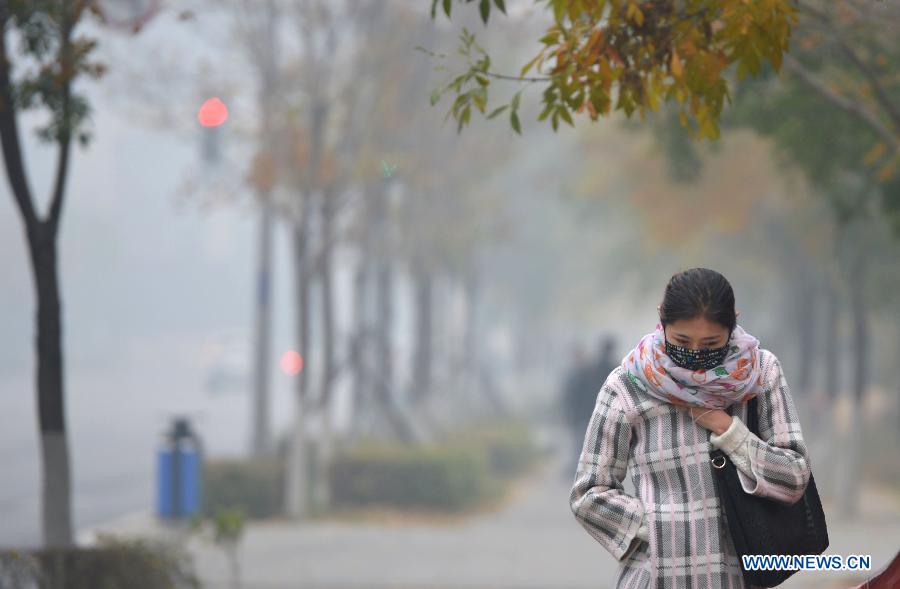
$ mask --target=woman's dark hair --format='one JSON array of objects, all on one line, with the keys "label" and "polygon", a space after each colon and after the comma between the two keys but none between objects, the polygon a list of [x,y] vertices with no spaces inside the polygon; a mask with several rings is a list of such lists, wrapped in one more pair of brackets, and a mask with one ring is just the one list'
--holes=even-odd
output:
[{"label": "woman's dark hair", "polygon": [[731,334],[736,324],[735,299],[731,285],[724,276],[713,270],[705,268],[693,268],[673,275],[666,286],[663,300],[660,306],[660,319],[663,326],[679,320],[688,320],[700,317],[725,326]]}]

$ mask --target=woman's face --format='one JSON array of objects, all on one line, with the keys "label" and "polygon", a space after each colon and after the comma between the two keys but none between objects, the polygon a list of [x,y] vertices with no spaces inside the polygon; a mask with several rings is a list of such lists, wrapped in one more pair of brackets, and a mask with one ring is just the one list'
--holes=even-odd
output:
[{"label": "woman's face", "polygon": [[663,326],[665,333],[666,340],[672,344],[693,349],[719,348],[725,345],[729,337],[729,329],[721,324],[707,321],[703,316],[689,320],[679,320]]}]

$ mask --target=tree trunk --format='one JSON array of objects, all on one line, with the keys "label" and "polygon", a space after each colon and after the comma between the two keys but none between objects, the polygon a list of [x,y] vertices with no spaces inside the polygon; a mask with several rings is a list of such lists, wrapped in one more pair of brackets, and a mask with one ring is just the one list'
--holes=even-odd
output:
[{"label": "tree trunk", "polygon": [[354,326],[350,352],[352,369],[352,382],[351,395],[353,428],[350,435],[355,438],[367,434],[366,428],[371,419],[373,410],[374,377],[371,364],[372,330],[373,319],[372,304],[373,299],[372,278],[375,260],[372,195],[373,191],[371,185],[364,185],[362,197],[361,216],[358,222],[359,234],[357,265],[354,277],[353,300],[354,317],[353,322]]},{"label": "tree trunk", "polygon": [[866,276],[866,257],[863,252],[859,252],[854,262],[849,279],[850,293],[850,308],[853,330],[853,376],[850,394],[850,429],[843,447],[843,457],[838,480],[838,510],[842,518],[855,518],[859,512],[859,488],[861,484],[860,452],[862,427],[862,411],[868,380],[869,330],[866,318],[866,305],[864,300]]},{"label": "tree trunk", "polygon": [[[38,420],[41,434],[43,542],[46,547],[71,546],[73,542],[71,496],[71,477],[65,417],[62,343],[62,325],[56,249],[58,232],[69,167],[70,135],[58,139],[59,155],[49,214],[45,221],[38,217],[28,185],[19,137],[16,107],[10,83],[10,69],[12,61],[8,58],[5,28],[10,14],[3,2],[0,11],[0,23],[5,29],[0,35],[0,136],[7,179],[25,226],[37,299],[37,327],[36,331]],[[61,53],[70,58],[70,36],[74,23],[66,16],[61,27]],[[65,121],[70,116],[69,79],[63,79],[60,105]]]},{"label": "tree trunk", "polygon": [[392,284],[392,269],[389,257],[389,230],[387,194],[386,185],[382,184],[374,193],[374,221],[377,228],[376,253],[375,293],[377,300],[376,306],[375,341],[378,370],[376,381],[377,397],[382,404],[382,409],[391,413],[391,400],[393,381],[391,346],[391,333],[393,309]]},{"label": "tree trunk", "polygon": [[309,355],[312,351],[310,321],[311,290],[310,283],[313,278],[314,262],[309,253],[311,246],[309,237],[312,224],[314,197],[320,187],[319,177],[321,157],[323,150],[323,133],[330,105],[320,95],[315,95],[311,105],[308,141],[309,158],[306,167],[305,178],[301,192],[302,206],[299,225],[294,227],[293,236],[294,267],[295,273],[298,351],[304,363],[303,368],[297,376],[295,423],[292,448],[292,459],[288,479],[290,491],[294,494],[287,497],[288,515],[295,518],[305,518],[308,514],[310,493],[314,485],[308,479],[308,473],[315,479],[315,470],[306,468],[308,458],[306,410],[311,400],[308,392],[310,359]]},{"label": "tree trunk", "polygon": [[[370,252],[364,236],[360,249],[360,254],[354,278],[353,298],[354,320],[354,326],[350,344],[350,359],[352,374],[351,399],[351,419],[354,424],[359,424],[366,408],[366,403],[369,380],[366,373],[365,351],[367,346],[367,335],[366,330],[367,322],[366,307],[368,279],[367,281]],[[353,426],[350,432],[358,432],[357,427]]]},{"label": "tree trunk", "polygon": [[38,300],[37,354],[38,405],[43,470],[42,485],[44,545],[48,547],[69,546],[73,543],[71,503],[71,476],[66,427],[63,380],[63,359],[61,341],[61,308],[57,270],[56,235],[45,223],[41,223],[34,231],[30,231],[29,242]]},{"label": "tree trunk", "polygon": [[309,261],[307,252],[310,218],[309,197],[304,197],[308,200],[304,204],[300,224],[293,229],[292,238],[293,265],[295,270],[295,286],[296,336],[298,351],[304,363],[301,371],[295,376],[295,417],[290,446],[288,470],[286,481],[286,512],[290,518],[306,518],[308,507],[308,493],[306,427],[306,406],[308,402],[308,353],[311,347],[310,336],[310,312]]},{"label": "tree trunk", "polygon": [[841,517],[852,518],[857,517],[861,469],[859,462],[862,426],[862,412],[868,381],[868,368],[867,364],[869,343],[869,332],[867,322],[865,301],[866,255],[858,255],[850,281],[851,307],[853,326],[853,377],[852,393],[850,406],[851,414],[851,425],[845,450],[847,455],[839,502]]},{"label": "tree trunk", "polygon": [[478,411],[478,415],[482,415],[486,405],[478,390],[477,365],[478,354],[477,319],[478,277],[474,259],[470,260],[465,270],[463,289],[465,318],[464,323],[464,330],[462,340],[463,347],[461,351],[462,365],[462,383],[464,391],[470,402]]},{"label": "tree trunk", "polygon": [[268,364],[271,353],[270,349],[271,297],[272,235],[273,219],[267,196],[260,199],[260,235],[257,277],[254,360],[253,430],[252,437],[252,455],[258,457],[265,455],[269,450],[271,437],[269,423],[269,377]]},{"label": "tree trunk", "polygon": [[322,246],[321,257],[318,261],[318,274],[321,278],[323,358],[323,371],[321,377],[321,383],[320,402],[323,407],[328,407],[331,402],[331,396],[332,384],[336,375],[334,315],[333,259],[334,247],[333,238],[335,209],[334,194],[329,191],[323,195],[322,210]]},{"label": "tree trunk", "polygon": [[808,406],[809,395],[812,384],[811,379],[817,339],[817,324],[815,318],[817,295],[819,291],[811,276],[808,268],[803,265],[795,275],[799,279],[797,288],[795,333],[797,338],[799,364],[798,362],[797,390],[803,402],[804,406]]},{"label": "tree trunk", "polygon": [[[256,314],[255,319],[254,394],[252,413],[252,429],[251,450],[253,456],[259,457],[269,453],[271,445],[269,367],[271,355],[271,339],[272,245],[273,217],[272,188],[277,178],[271,178],[272,185],[259,188],[258,201],[261,211]],[[283,153],[287,150],[285,145],[275,144],[283,141],[284,133],[275,133],[273,117],[281,92],[279,80],[280,47],[277,24],[281,15],[276,2],[268,0],[260,7],[262,15],[259,27],[253,29],[251,38],[246,40],[256,51],[252,51],[259,80],[256,90],[262,136],[260,143],[261,153]]]},{"label": "tree trunk", "polygon": [[837,285],[829,282],[826,288],[827,298],[827,314],[824,325],[827,331],[824,338],[824,352],[825,389],[830,405],[833,406],[837,402],[840,389],[840,360],[838,350],[839,325],[840,317],[840,299]]},{"label": "tree trunk", "polygon": [[382,425],[396,435],[403,436],[402,426],[396,421],[395,400],[393,385],[392,354],[392,334],[391,330],[393,322],[392,269],[389,257],[389,231],[387,182],[379,183],[372,195],[374,238],[374,276],[375,318],[373,334],[376,367],[372,375],[378,414],[382,419]]},{"label": "tree trunk", "polygon": [[433,345],[433,279],[431,273],[424,263],[417,263],[414,268],[413,277],[415,288],[416,312],[413,378],[413,400],[417,403],[428,397],[430,391],[432,375]]},{"label": "tree trunk", "polygon": [[421,440],[425,434],[411,412],[406,399],[396,387],[393,368],[393,307],[394,299],[393,276],[393,260],[391,254],[391,224],[389,212],[388,182],[379,183],[372,197],[373,212],[373,224],[376,237],[375,246],[375,302],[376,318],[374,326],[374,341],[376,366],[371,375],[374,381],[377,416],[382,421],[378,424],[385,428],[385,432],[406,443],[412,443]]},{"label": "tree trunk", "polygon": [[835,422],[835,410],[837,406],[841,389],[841,359],[838,348],[840,337],[840,324],[841,318],[839,289],[835,282],[839,275],[829,270],[829,276],[825,283],[825,314],[823,321],[822,363],[824,374],[824,398],[820,415],[812,433],[817,436],[820,442],[818,456],[834,458],[830,460],[823,460],[819,462],[822,474],[818,475],[817,484],[823,496],[833,497],[839,472],[835,469],[839,462],[837,458],[840,451],[839,442]]},{"label": "tree trunk", "polygon": [[322,421],[322,434],[316,445],[316,473],[314,491],[314,502],[318,510],[326,510],[330,502],[330,466],[333,446],[332,431],[332,386],[336,374],[334,320],[334,299],[332,263],[334,250],[333,235],[333,226],[335,214],[335,194],[328,189],[323,195],[322,204],[322,245],[321,258],[318,262],[321,280],[322,312],[323,364],[320,393],[318,407]]}]

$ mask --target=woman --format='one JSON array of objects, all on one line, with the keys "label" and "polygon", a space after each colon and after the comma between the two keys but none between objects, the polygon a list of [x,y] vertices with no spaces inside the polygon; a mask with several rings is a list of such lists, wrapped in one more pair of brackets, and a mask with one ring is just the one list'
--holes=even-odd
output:
[{"label": "woman", "polygon": [[[569,499],[574,516],[589,533],[619,561],[615,588],[675,588],[675,587],[747,589],[716,490],[709,458],[711,447],[720,448],[735,464],[745,492],[790,504],[801,499],[810,476],[809,458],[792,398],[778,358],[738,325],[732,288],[720,273],[704,268],[696,268],[673,275],[666,287],[655,332],[646,335],[607,377],[597,396]],[[747,400],[758,395],[759,437],[747,429]],[[637,496],[626,495],[621,484],[628,470]]]}]

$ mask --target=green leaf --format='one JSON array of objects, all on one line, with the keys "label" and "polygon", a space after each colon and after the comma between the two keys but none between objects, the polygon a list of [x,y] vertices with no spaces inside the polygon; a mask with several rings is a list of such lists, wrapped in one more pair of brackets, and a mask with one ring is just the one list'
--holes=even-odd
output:
[{"label": "green leaf", "polygon": [[511,102],[512,109],[514,110],[518,109],[520,102],[520,97],[521,91],[515,94]]},{"label": "green leaf", "polygon": [[540,53],[523,66],[520,72],[520,77],[524,77],[525,75],[534,65],[542,56],[542,53]]},{"label": "green leaf", "polygon": [[453,108],[451,107],[447,112],[444,117],[442,123],[446,123],[446,122],[451,115],[455,116],[455,112]]},{"label": "green leaf", "polygon": [[441,92],[439,88],[435,88],[432,92],[431,96],[430,101],[431,106],[433,106],[440,100]]},{"label": "green leaf", "polygon": [[504,14],[506,14],[505,4],[504,0],[494,0],[494,2],[498,9]]},{"label": "green leaf", "polygon": [[557,23],[560,23],[565,13],[567,3],[558,1],[553,3],[554,14],[554,18]]},{"label": "green leaf", "polygon": [[574,124],[570,114],[565,106],[560,106],[558,109],[561,118],[566,121],[569,125],[574,127]]},{"label": "green leaf", "polygon": [[436,15],[436,9],[438,0],[433,0],[432,3],[430,14],[431,18],[434,19]]},{"label": "green leaf", "polygon": [[512,109],[510,120],[512,128],[521,136],[521,129],[519,119],[516,111]]},{"label": "green leaf", "polygon": [[487,24],[489,16],[490,10],[490,0],[480,0],[480,14],[482,19],[485,24]]},{"label": "green leaf", "polygon": [[546,106],[539,116],[538,115],[538,120],[541,121],[545,120],[550,113],[553,109],[553,103],[549,101],[546,105]]},{"label": "green leaf", "polygon": [[494,118],[504,111],[505,109],[509,108],[509,105],[503,105],[490,113],[487,118],[489,119],[493,119]]},{"label": "green leaf", "polygon": [[590,100],[596,112],[599,114],[605,113],[609,106],[610,102],[610,98],[601,90],[591,94]]},{"label": "green leaf", "polygon": [[443,8],[445,13],[449,20],[450,17],[452,0],[443,0]]},{"label": "green leaf", "polygon": [[447,87],[448,89],[453,88],[457,92],[459,92],[461,88],[461,85],[465,80],[466,77],[464,73],[463,75],[457,76],[453,81],[449,83]]},{"label": "green leaf", "polygon": [[487,99],[487,91],[485,87],[480,87],[472,93],[472,100],[481,113],[483,113],[486,107]]},{"label": "green leaf", "polygon": [[559,36],[557,32],[550,32],[538,40],[542,43],[546,45],[552,45],[556,43]]},{"label": "green leaf", "polygon": [[455,100],[452,108],[453,108],[454,115],[458,115],[460,109],[466,104],[467,104],[470,98],[470,95],[467,91],[466,93],[459,94]]}]

